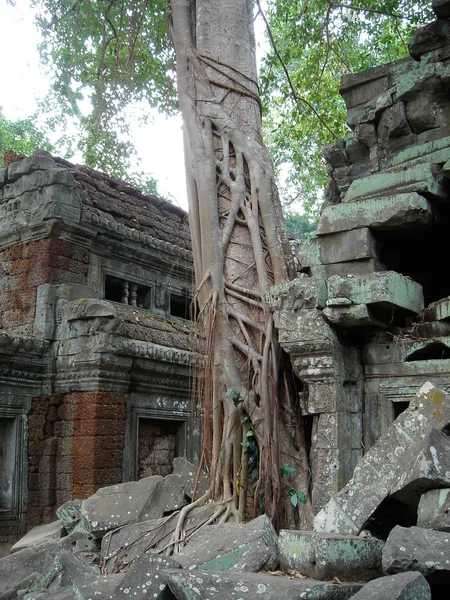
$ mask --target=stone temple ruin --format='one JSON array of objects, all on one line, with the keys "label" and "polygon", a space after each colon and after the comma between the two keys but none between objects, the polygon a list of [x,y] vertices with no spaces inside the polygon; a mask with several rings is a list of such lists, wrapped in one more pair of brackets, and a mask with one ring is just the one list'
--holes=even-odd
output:
[{"label": "stone temple ruin", "polygon": [[88,496],[103,486],[149,475],[168,475],[175,455],[198,459],[195,417],[188,407],[191,370],[196,361],[196,340],[189,316],[193,271],[187,215],[183,210],[155,197],[145,196],[124,182],[39,152],[0,171],[0,356],[0,540],[15,536],[33,525],[52,519],[56,508],[70,499]]},{"label": "stone temple ruin", "polygon": [[[265,515],[242,526],[226,523],[195,530],[215,513],[214,503],[193,510],[186,524],[186,547],[173,559],[162,557],[170,545],[178,511],[208,484],[184,458],[198,464],[198,418],[187,405],[190,371],[199,358],[187,308],[192,296],[192,265],[186,215],[180,210],[114,179],[39,152],[0,171],[1,316],[0,345],[0,535],[10,540],[39,522],[52,520],[56,507],[59,521],[31,530],[0,563],[0,599],[38,600],[151,598],[177,600],[238,598],[354,600],[444,600],[450,586],[450,282],[445,274],[450,214],[450,0],[433,0],[436,21],[417,31],[410,45],[410,58],[343,78],[340,89],[347,106],[350,135],[325,149],[330,180],[316,238],[296,243],[297,279],[272,289],[266,299],[273,309],[281,344],[290,357],[300,385],[299,399],[309,438],[314,531],[275,531]],[[280,568],[291,577],[277,577]]]}]

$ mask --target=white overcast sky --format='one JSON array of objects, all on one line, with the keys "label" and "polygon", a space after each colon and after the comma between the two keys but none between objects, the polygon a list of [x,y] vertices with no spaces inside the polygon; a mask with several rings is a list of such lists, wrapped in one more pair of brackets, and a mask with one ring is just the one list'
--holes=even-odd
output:
[{"label": "white overcast sky", "polygon": [[[2,74],[0,92],[0,104],[6,117],[11,120],[29,117],[36,111],[38,99],[44,97],[48,89],[48,81],[39,63],[37,48],[39,41],[39,35],[33,23],[33,12],[29,7],[29,0],[17,0],[14,8],[7,4],[5,0],[0,0],[0,55],[2,59]],[[159,191],[163,194],[170,193],[177,204],[187,210],[181,121],[180,117],[166,118],[155,113],[154,123],[146,125],[140,123],[133,126],[133,140],[141,161],[140,169],[152,175],[158,182]],[[257,19],[258,38],[263,39],[261,19]],[[73,156],[74,162],[81,162],[81,156]]]}]

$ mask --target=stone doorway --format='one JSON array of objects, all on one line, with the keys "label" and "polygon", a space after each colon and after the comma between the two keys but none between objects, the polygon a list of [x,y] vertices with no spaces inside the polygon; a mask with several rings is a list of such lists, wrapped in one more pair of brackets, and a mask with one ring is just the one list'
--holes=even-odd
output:
[{"label": "stone doorway", "polygon": [[13,510],[15,476],[16,470],[16,420],[12,418],[0,419],[0,513],[9,513]]},{"label": "stone doorway", "polygon": [[139,417],[137,448],[137,480],[154,475],[166,476],[172,472],[173,468],[173,459],[182,454],[181,441],[185,427],[185,423],[177,421],[146,418]]}]

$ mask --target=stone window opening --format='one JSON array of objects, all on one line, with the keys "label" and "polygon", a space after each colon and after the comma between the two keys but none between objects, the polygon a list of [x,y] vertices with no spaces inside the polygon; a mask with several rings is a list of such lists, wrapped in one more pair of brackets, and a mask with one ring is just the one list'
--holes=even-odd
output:
[{"label": "stone window opening", "polygon": [[132,281],[127,280],[108,275],[105,275],[105,299],[138,308],[149,309],[151,308],[151,288]]},{"label": "stone window opening", "polygon": [[186,320],[192,320],[192,316],[191,305],[192,301],[191,298],[185,295],[170,293],[169,312],[170,316],[180,318]]},{"label": "stone window opening", "polygon": [[185,435],[186,422],[181,421],[158,419],[139,417],[138,424],[136,474],[138,480],[148,476],[159,475],[164,477],[173,472],[173,458],[184,455],[183,442]]}]

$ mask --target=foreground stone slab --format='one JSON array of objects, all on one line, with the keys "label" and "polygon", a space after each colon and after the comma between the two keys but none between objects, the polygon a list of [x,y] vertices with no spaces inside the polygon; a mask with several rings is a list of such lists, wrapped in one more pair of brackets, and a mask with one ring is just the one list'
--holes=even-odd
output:
[{"label": "foreground stone slab", "polygon": [[367,228],[362,228],[352,232],[343,232],[320,237],[320,256],[322,264],[327,264],[373,258],[378,258],[377,247],[377,242],[372,232]]},{"label": "foreground stone slab", "polygon": [[344,203],[328,206],[323,210],[317,231],[319,236],[336,232],[352,230],[367,226],[373,229],[389,229],[401,227],[412,227],[416,225],[425,225],[433,223],[435,219],[433,210],[428,200],[416,193],[400,194],[380,198],[360,200],[356,202]]},{"label": "foreground stone slab", "polygon": [[167,598],[168,591],[166,569],[180,569],[180,564],[175,560],[170,558],[159,556],[155,554],[147,553],[136,558],[131,565],[123,577],[121,582],[110,596],[111,600],[119,600],[128,597],[134,600],[159,599]]},{"label": "foreground stone slab", "polygon": [[422,286],[410,279],[394,271],[386,271],[369,275],[332,276],[328,280],[328,304],[333,303],[333,299],[349,299],[353,304],[386,305],[397,307],[415,313],[421,312],[424,306]]},{"label": "foreground stone slab", "polygon": [[226,523],[204,527],[195,534],[188,543],[181,554],[176,556],[183,568],[200,569],[211,571],[247,571],[274,570],[278,565],[277,535],[268,517],[263,515],[241,526],[234,523]]},{"label": "foreground stone slab", "polygon": [[417,524],[419,527],[443,531],[450,532],[450,489],[436,489],[423,494],[419,502]]},{"label": "foreground stone slab", "polygon": [[444,579],[450,587],[450,533],[430,530],[418,527],[405,528],[397,525],[391,532],[383,549],[382,566],[384,573],[391,574],[414,570],[423,574],[430,582],[437,576],[441,584]]},{"label": "foreground stone slab", "polygon": [[439,321],[443,320],[450,319],[450,298],[445,298],[440,300],[429,305],[424,312],[424,317],[425,321]]},{"label": "foreground stone slab", "polygon": [[395,575],[378,578],[373,580],[368,583],[352,597],[355,600],[431,600],[431,594],[430,587],[425,578],[419,572],[411,571],[413,572],[402,573]]},{"label": "foreground stone slab", "polygon": [[281,567],[285,570],[294,570],[314,579],[331,581],[334,577],[338,577],[341,581],[368,581],[381,575],[381,561],[384,542],[376,539],[303,531],[281,530],[279,536],[279,555]]},{"label": "foreground stone slab", "polygon": [[200,571],[168,571],[168,582],[171,590],[178,600],[206,599],[211,600],[311,600],[315,599],[328,600],[346,600],[351,597],[361,588],[361,584],[353,583],[334,584],[327,582],[320,582],[308,579],[300,579],[280,576],[251,573],[231,573]]},{"label": "foreground stone slab", "polygon": [[426,383],[419,391],[410,405],[394,422],[360,461],[355,469],[353,477],[343,489],[331,499],[328,503],[314,518],[314,527],[315,531],[356,535],[363,529],[366,522],[385,498],[392,494],[399,500],[413,505],[418,503],[421,493],[433,488],[450,486],[450,438],[440,431],[450,423],[450,397],[430,383]]},{"label": "foreground stone slab", "polygon": [[162,482],[163,478],[159,476],[153,476],[134,482],[129,482],[99,489],[96,493],[81,503],[81,515],[84,528],[94,535],[100,537],[106,532],[129,523],[138,521],[143,510],[156,492],[158,483]]},{"label": "foreground stone slab", "polygon": [[26,579],[34,573],[42,574],[49,570],[53,565],[55,556],[61,551],[66,550],[71,550],[78,539],[82,538],[84,534],[78,533],[73,533],[60,540],[45,541],[38,545],[20,550],[0,560],[0,595]]},{"label": "foreground stone slab", "polygon": [[194,489],[197,478],[197,473],[198,476],[197,487],[195,491],[195,497],[197,498],[203,495],[208,490],[209,483],[207,475],[202,471],[198,474],[198,469],[199,468],[181,457],[175,457],[173,461],[174,468],[172,473],[175,475],[180,475],[183,479],[184,483],[185,493],[192,499],[194,493]]},{"label": "foreground stone slab", "polygon": [[17,542],[11,547],[11,554],[25,548],[48,540],[61,538],[63,526],[62,522],[58,520],[52,523],[38,526],[33,528]]}]

